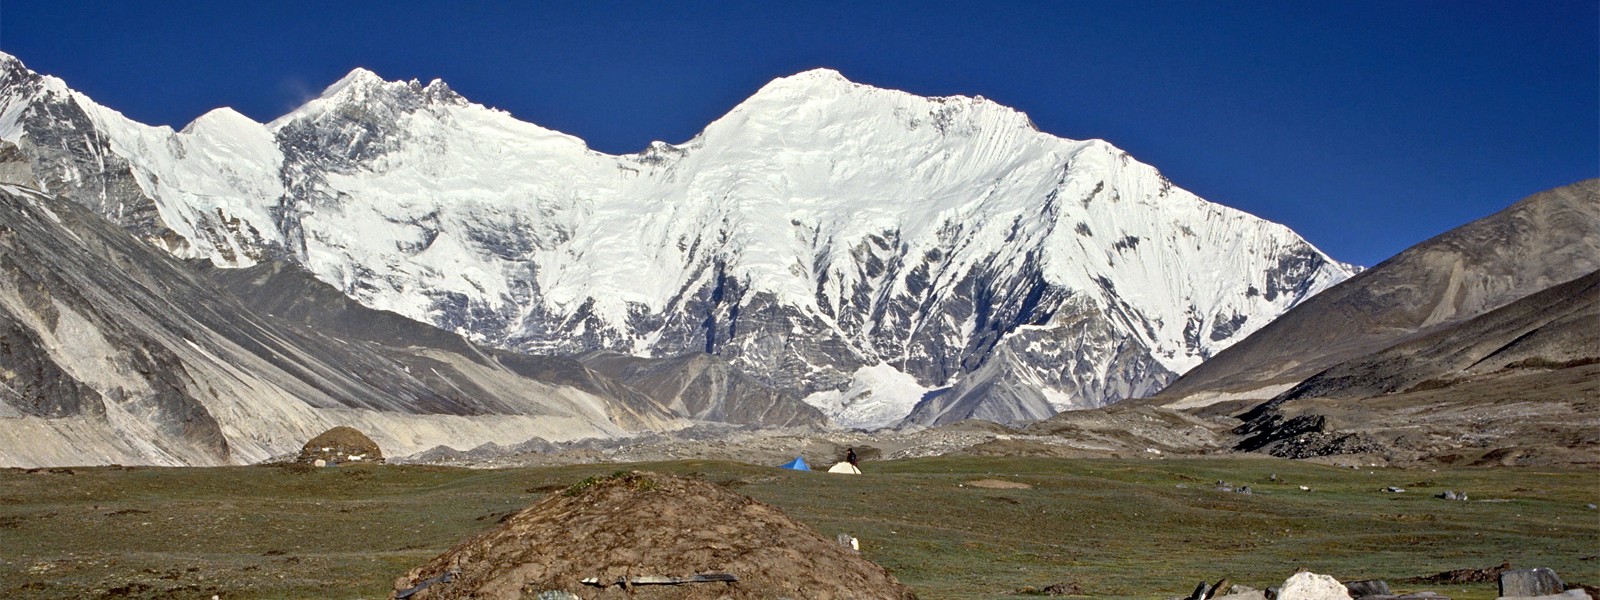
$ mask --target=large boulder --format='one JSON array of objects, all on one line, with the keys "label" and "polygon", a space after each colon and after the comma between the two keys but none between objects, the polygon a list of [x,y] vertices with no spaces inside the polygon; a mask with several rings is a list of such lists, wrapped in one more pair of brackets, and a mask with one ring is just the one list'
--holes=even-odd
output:
[{"label": "large boulder", "polygon": [[1352,600],[1345,586],[1332,576],[1318,574],[1307,571],[1302,571],[1294,574],[1281,586],[1277,596],[1277,600]]},{"label": "large boulder", "polygon": [[1499,575],[1499,596],[1504,597],[1533,597],[1558,594],[1565,591],[1566,586],[1553,570],[1546,568],[1533,568],[1529,569],[1508,570]]},{"label": "large boulder", "polygon": [[320,460],[333,464],[355,462],[383,462],[384,458],[379,446],[362,432],[348,426],[337,426],[313,438],[305,444],[298,458],[298,462],[313,463]]},{"label": "large boulder", "polygon": [[[396,580],[393,597],[414,600],[553,598],[731,599],[802,598],[819,600],[868,598],[911,599],[916,597],[883,568],[792,519],[774,507],[701,480],[636,472],[590,479],[550,496],[504,520],[500,525],[463,542]],[[698,575],[710,582],[690,582]],[[655,584],[666,579],[679,583]]]}]

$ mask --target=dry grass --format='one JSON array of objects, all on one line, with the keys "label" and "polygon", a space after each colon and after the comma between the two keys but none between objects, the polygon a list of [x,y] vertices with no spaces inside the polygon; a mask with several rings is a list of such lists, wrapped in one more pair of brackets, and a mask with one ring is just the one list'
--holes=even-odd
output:
[{"label": "dry grass", "polygon": [[[1600,474],[1591,469],[1464,468],[1355,470],[1260,458],[1129,460],[961,457],[866,463],[862,477],[788,471],[735,463],[686,461],[638,466],[656,471],[697,474],[779,507],[829,538],[842,531],[860,538],[865,556],[887,567],[923,598],[1001,598],[1023,588],[1075,581],[1094,597],[1165,597],[1183,595],[1199,580],[1222,578],[1260,587],[1276,584],[1301,565],[1345,579],[1384,578],[1394,581],[1454,569],[1499,565],[1550,566],[1570,582],[1600,583],[1600,514],[1584,505],[1600,501]],[[542,496],[618,469],[618,465],[478,471],[415,466],[359,466],[306,471],[267,467],[195,469],[75,469],[70,473],[0,471],[0,597],[13,598],[383,598],[395,577]],[[1493,584],[1446,588],[1396,584],[1399,589],[1433,589],[1457,598],[1493,598]],[[1032,489],[979,489],[965,484],[983,478],[1025,483]],[[1431,497],[1445,488],[1468,492],[1474,501],[1451,502]],[[1252,495],[1218,491],[1217,480],[1253,487]],[[1408,489],[1403,495],[1379,491],[1391,485]]]}]

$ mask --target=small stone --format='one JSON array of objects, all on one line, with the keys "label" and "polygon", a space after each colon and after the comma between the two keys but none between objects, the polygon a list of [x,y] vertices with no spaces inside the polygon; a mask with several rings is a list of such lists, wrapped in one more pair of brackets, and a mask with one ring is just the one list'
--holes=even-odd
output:
[{"label": "small stone", "polygon": [[1045,587],[1040,591],[1045,595],[1072,595],[1074,596],[1085,595],[1080,584],[1076,582],[1059,582]]},{"label": "small stone", "polygon": [[1389,486],[1384,488],[1383,487],[1383,491],[1390,493],[1404,493],[1405,489],[1394,486]]}]

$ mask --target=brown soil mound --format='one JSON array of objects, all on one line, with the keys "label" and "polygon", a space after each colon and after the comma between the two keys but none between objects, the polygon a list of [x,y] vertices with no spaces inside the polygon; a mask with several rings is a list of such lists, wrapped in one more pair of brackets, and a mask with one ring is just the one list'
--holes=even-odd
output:
[{"label": "brown soil mound", "polygon": [[[345,462],[356,460],[363,462],[382,461],[383,457],[379,446],[363,433],[353,428],[345,426],[337,426],[315,437],[306,443],[298,459],[303,462],[311,462],[317,459],[321,459],[331,462]],[[361,457],[354,460],[350,457]]]},{"label": "brown soil mound", "polygon": [[[712,599],[800,598],[813,599],[915,599],[914,595],[883,568],[798,523],[771,506],[703,481],[651,473],[636,472],[589,480],[552,495],[504,520],[500,526],[469,539],[395,581],[395,596],[431,580],[436,581],[409,597],[414,600],[467,599],[561,598],[563,591],[579,598]],[[680,577],[727,572],[739,581],[664,585],[615,585],[619,579],[645,576]],[[614,585],[598,586],[580,582],[591,577]]]}]

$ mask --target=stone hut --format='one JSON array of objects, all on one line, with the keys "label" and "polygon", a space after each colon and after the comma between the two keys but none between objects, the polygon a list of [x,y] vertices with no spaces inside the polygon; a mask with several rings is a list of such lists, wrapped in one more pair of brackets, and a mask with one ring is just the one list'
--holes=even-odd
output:
[{"label": "stone hut", "polygon": [[363,433],[353,428],[345,426],[337,426],[313,438],[305,444],[298,458],[298,462],[313,463],[320,460],[327,464],[356,463],[383,463],[384,458],[379,446]]}]

